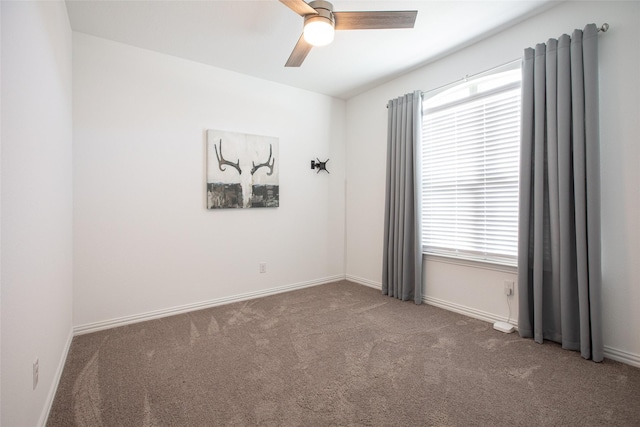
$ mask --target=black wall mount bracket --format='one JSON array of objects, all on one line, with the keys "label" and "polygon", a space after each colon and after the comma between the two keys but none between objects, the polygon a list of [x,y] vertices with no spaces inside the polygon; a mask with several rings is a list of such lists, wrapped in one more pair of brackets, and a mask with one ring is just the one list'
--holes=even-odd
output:
[{"label": "black wall mount bracket", "polygon": [[329,160],[328,158],[326,161],[322,162],[317,158],[316,157],[316,161],[312,160],[311,161],[311,169],[317,169],[317,174],[321,171],[329,172],[326,167],[326,165]]}]

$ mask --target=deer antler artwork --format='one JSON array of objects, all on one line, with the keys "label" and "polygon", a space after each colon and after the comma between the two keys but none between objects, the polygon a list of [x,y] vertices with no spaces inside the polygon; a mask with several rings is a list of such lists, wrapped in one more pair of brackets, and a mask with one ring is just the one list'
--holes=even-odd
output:
[{"label": "deer antler artwork", "polygon": [[[206,203],[207,209],[279,207],[279,167],[276,163],[279,151],[279,145],[278,138],[266,136],[253,135],[217,130],[206,130]],[[223,152],[223,140],[225,147]]]},{"label": "deer antler artwork", "polygon": [[240,175],[242,173],[241,169],[239,165],[239,160],[235,163],[232,162],[225,159],[224,158],[222,154],[222,139],[220,139],[220,152],[218,155],[218,151],[217,146],[214,145],[214,147],[218,161],[219,165],[219,170],[223,171],[227,170],[221,166],[226,165],[227,165],[232,167],[236,169]]},{"label": "deer antler artwork", "polygon": [[267,172],[267,175],[270,176],[273,174],[273,170],[275,162],[275,158],[272,159],[272,146],[270,143],[270,152],[269,157],[265,163],[263,163],[256,165],[255,162],[251,162],[253,166],[251,170],[251,175],[253,175],[258,169],[262,167],[266,167],[269,168],[269,172]]}]

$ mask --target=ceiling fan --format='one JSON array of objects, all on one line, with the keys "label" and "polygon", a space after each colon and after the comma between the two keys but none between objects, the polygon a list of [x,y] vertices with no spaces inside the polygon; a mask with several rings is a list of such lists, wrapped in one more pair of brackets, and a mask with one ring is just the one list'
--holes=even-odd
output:
[{"label": "ceiling fan", "polygon": [[304,18],[304,30],[284,67],[300,67],[313,46],[320,46],[328,44],[333,40],[334,30],[382,29],[413,28],[416,20],[417,11],[367,11],[333,12],[333,6],[329,1],[317,0],[307,3],[303,0],[278,0]]}]

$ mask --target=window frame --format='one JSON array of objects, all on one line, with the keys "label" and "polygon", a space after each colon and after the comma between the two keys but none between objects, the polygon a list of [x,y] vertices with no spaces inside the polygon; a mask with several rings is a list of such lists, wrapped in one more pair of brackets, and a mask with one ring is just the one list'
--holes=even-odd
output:
[{"label": "window frame", "polygon": [[[521,117],[520,89],[521,85],[521,61],[517,60],[464,79],[423,94],[423,121],[427,114],[441,111],[480,100],[517,90],[518,94],[516,98],[518,107],[517,130],[517,143],[515,161],[516,166],[515,201],[515,212],[512,222],[515,220],[515,236],[514,251],[512,255],[487,254],[453,247],[441,250],[427,246],[427,237],[423,236],[421,243],[423,255],[425,259],[449,260],[454,263],[469,264],[479,263],[494,269],[504,268],[511,270],[517,267],[517,239],[518,205],[519,169],[520,127]],[[509,77],[520,76],[517,80],[508,81],[504,84],[479,92],[475,88],[503,73],[510,73]],[[429,100],[446,97],[448,92],[451,100],[429,107]],[[456,99],[456,91],[466,90],[470,92],[464,97]],[[425,194],[424,190],[420,197],[421,208],[425,203]],[[423,152],[421,151],[421,165],[424,165]],[[510,118],[510,126],[513,126],[513,118]],[[421,136],[421,144],[426,137]],[[482,240],[486,241],[486,232]],[[425,214],[423,212],[422,216],[423,222]],[[421,180],[425,180],[423,173]],[[427,227],[423,223],[423,230]],[[514,162],[513,157],[510,162]]]}]

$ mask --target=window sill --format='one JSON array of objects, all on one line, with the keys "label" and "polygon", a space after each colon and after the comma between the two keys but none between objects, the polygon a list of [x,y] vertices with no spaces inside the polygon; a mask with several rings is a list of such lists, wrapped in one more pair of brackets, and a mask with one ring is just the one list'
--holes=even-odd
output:
[{"label": "window sill", "polygon": [[446,256],[439,254],[427,253],[423,253],[423,260],[463,266],[475,268],[480,268],[495,271],[516,274],[518,270],[517,265],[512,265],[499,263],[496,261],[485,260],[469,258],[465,258]]}]

